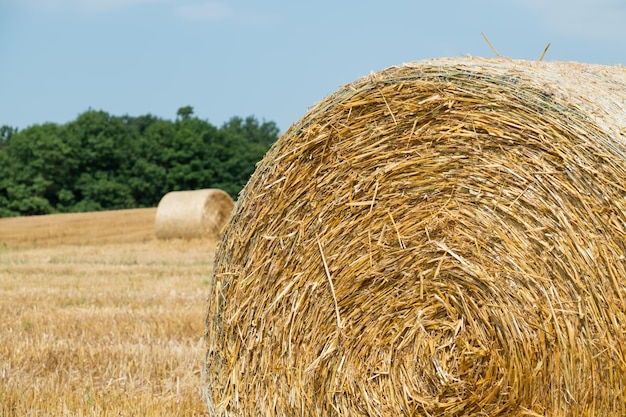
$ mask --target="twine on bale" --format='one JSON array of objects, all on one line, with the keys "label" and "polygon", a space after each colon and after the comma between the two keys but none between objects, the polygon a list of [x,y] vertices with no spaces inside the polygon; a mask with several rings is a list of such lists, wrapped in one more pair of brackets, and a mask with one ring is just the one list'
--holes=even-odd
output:
[{"label": "twine on bale", "polygon": [[221,232],[229,217],[234,206],[234,202],[227,192],[217,189],[201,189],[188,191],[173,191],[164,195],[158,205],[155,220],[156,236],[161,239],[184,238],[188,239],[195,238],[203,238],[218,241],[221,237]]},{"label": "twine on bale", "polygon": [[626,416],[626,70],[621,67],[501,59],[451,58],[422,61],[389,68],[348,84],[312,108],[273,145],[242,192],[216,255],[208,302],[205,392],[210,413],[217,416],[583,416]]}]

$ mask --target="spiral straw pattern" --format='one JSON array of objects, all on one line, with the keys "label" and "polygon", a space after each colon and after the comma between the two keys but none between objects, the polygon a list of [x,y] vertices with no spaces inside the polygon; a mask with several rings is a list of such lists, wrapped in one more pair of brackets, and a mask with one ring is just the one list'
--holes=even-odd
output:
[{"label": "spiral straw pattern", "polygon": [[473,58],[432,59],[389,68],[354,81],[315,105],[273,145],[240,195],[217,252],[208,298],[205,387],[208,408],[215,416],[626,416],[626,68],[585,64]]}]

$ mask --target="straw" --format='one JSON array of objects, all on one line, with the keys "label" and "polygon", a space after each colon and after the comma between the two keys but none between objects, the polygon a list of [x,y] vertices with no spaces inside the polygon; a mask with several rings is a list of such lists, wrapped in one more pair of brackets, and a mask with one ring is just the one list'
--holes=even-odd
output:
[{"label": "straw", "polygon": [[216,255],[207,310],[205,391],[210,412],[217,416],[575,416],[626,415],[626,302],[626,72],[625,68],[572,63],[469,58],[442,58],[391,67],[348,84],[313,107],[273,145],[242,192]]},{"label": "straw", "polygon": [[156,234],[159,239],[183,238],[187,239],[196,238],[204,238],[219,241],[221,233],[230,215],[234,205],[232,198],[224,191],[217,189],[198,189],[200,190],[173,191],[164,195],[158,205],[155,217],[155,224]]}]

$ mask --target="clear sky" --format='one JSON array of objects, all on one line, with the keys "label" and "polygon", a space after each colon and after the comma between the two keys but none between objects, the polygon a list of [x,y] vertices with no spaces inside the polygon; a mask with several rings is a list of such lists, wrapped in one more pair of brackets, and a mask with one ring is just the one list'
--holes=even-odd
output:
[{"label": "clear sky", "polygon": [[395,65],[428,58],[465,55],[491,57],[495,55],[481,35],[483,31],[500,54],[513,58],[537,60],[548,43],[552,43],[544,60],[573,61],[604,64],[626,64],[626,0],[393,0],[377,1],[307,0],[236,0],[226,1],[182,0],[0,0],[0,124],[21,128],[46,122],[66,123],[88,109],[103,110],[115,116],[152,114],[166,119],[174,119],[178,108],[191,105],[197,116],[219,126],[233,116],[254,116],[260,121],[275,121],[282,132],[302,117],[310,107],[345,84],[365,75]]}]

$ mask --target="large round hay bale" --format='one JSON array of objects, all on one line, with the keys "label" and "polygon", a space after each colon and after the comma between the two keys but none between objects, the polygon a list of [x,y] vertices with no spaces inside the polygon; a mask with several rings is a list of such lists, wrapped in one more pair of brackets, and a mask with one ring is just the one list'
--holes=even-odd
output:
[{"label": "large round hay bale", "polygon": [[625,416],[626,410],[626,72],[625,68],[570,63],[452,58],[423,61],[390,68],[348,84],[312,108],[275,143],[244,188],[217,252],[209,296],[207,322],[206,395],[209,408],[216,416]]},{"label": "large round hay bale", "polygon": [[156,234],[159,239],[182,238],[203,238],[215,240],[219,240],[223,228],[231,214],[234,204],[233,200],[228,193],[218,189],[202,189],[189,191],[173,191],[164,195],[158,205],[155,220]]}]

